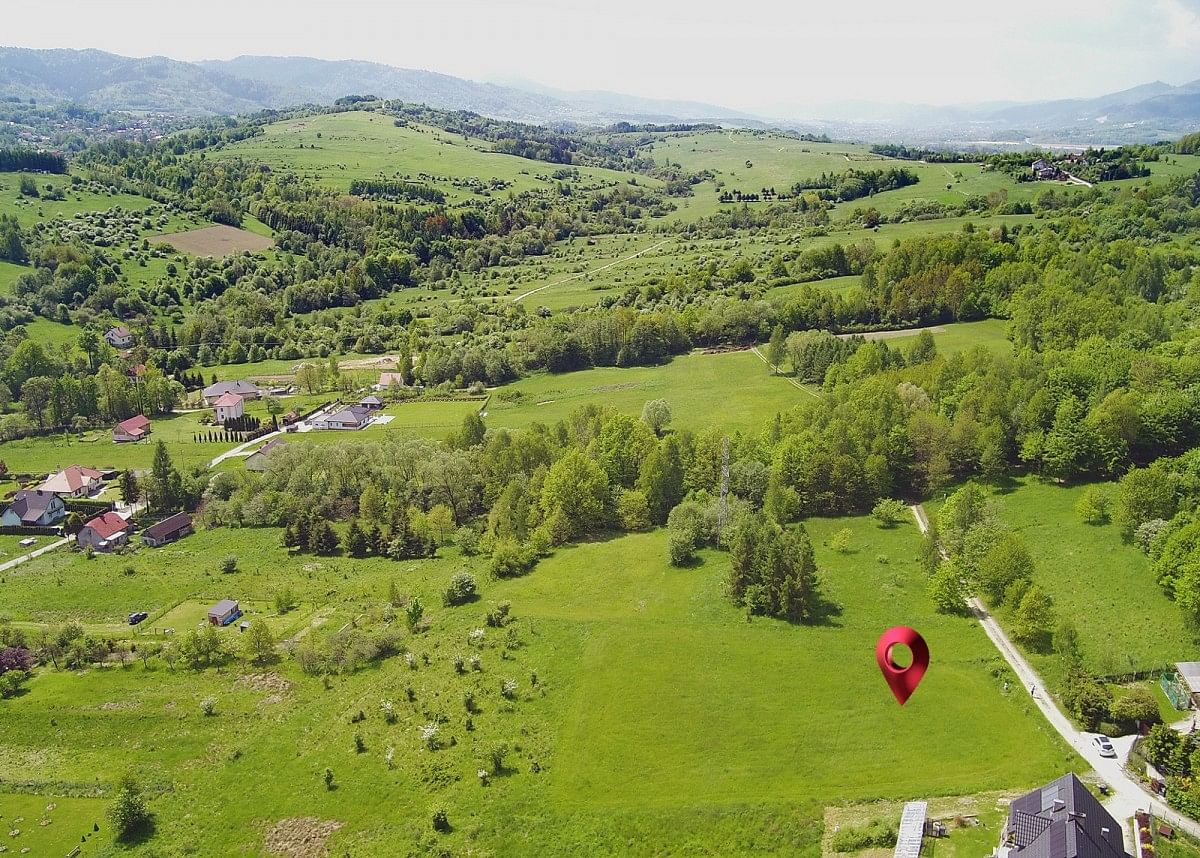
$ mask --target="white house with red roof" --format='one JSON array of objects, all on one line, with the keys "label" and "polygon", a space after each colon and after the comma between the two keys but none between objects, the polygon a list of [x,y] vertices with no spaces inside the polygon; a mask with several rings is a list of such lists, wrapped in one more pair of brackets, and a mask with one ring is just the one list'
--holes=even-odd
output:
[{"label": "white house with red roof", "polygon": [[132,333],[128,327],[123,325],[119,325],[108,329],[104,334],[104,338],[107,343],[115,348],[124,349],[131,347],[134,341]]},{"label": "white house with red roof", "polygon": [[223,425],[228,421],[242,417],[244,413],[244,401],[243,397],[233,392],[227,392],[215,400],[213,404],[215,419],[218,424]]},{"label": "white house with red roof", "polygon": [[119,423],[113,428],[113,440],[117,442],[135,442],[147,438],[151,433],[150,420],[143,415],[137,415]]},{"label": "white house with red roof", "polygon": [[102,489],[103,485],[102,473],[97,470],[77,465],[72,465],[67,468],[50,476],[39,488],[43,491],[52,493],[62,497],[83,498],[91,496]]},{"label": "white house with red roof", "polygon": [[77,542],[80,547],[90,547],[94,550],[102,552],[109,551],[126,543],[128,539],[128,525],[125,519],[115,512],[109,511],[90,519],[77,534]]}]

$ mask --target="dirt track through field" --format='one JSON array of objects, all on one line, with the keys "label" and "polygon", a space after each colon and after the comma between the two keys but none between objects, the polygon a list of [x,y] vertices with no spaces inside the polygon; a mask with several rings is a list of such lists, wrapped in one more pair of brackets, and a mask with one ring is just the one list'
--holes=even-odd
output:
[{"label": "dirt track through field", "polygon": [[[782,376],[793,386],[802,391],[815,398],[820,398],[819,394],[814,392],[790,376]],[[749,350],[754,354],[776,373],[780,372],[779,367],[771,364],[767,357],[761,353],[756,345]]]},{"label": "dirt track through field", "polygon": [[511,301],[515,303],[542,291],[574,280],[583,278],[612,268],[622,263],[636,258],[669,242],[672,239],[665,239],[657,243],[625,257],[620,258],[612,262],[594,269],[569,276],[526,292],[512,298]]}]

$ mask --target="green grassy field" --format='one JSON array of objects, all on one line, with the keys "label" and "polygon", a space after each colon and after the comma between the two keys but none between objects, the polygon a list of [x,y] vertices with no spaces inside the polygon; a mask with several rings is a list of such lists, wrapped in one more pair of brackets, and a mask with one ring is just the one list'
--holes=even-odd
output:
[{"label": "green grassy field", "polygon": [[710,355],[695,353],[682,356],[658,367],[602,368],[558,375],[544,374],[527,378],[494,391],[484,420],[489,427],[520,428],[535,422],[553,424],[587,403],[609,406],[637,416],[647,400],[665,398],[672,409],[674,427],[698,430],[712,426],[724,430],[756,433],[770,417],[808,398],[809,394],[791,385],[786,378],[771,376],[765,363],[747,351]]},{"label": "green grassy field", "polygon": [[[105,786],[134,760],[157,816],[157,834],[139,853],[178,849],[219,828],[224,850],[261,853],[263,832],[279,820],[310,816],[342,823],[330,844],[335,855],[420,854],[438,847],[500,855],[713,854],[817,855],[826,805],[1031,787],[1078,763],[1018,696],[1005,697],[991,671],[999,659],[974,622],[933,614],[915,561],[915,525],[883,531],[868,519],[812,521],[825,594],[842,608],[825,626],[801,627],[746,617],[722,593],[728,556],[708,551],[695,568],[669,568],[662,531],[562,549],[523,579],[482,583],[480,603],[443,609],[437,595],[455,569],[481,563],[454,556],[414,563],[286,556],[276,530],[204,530],[172,546],[126,558],[51,554],[7,577],[0,594],[16,619],[120,619],[129,607],[201,602],[219,592],[259,600],[286,582],[333,629],[380,604],[390,579],[426,603],[432,629],[404,641],[417,657],[411,669],[398,657],[358,673],[332,677],[328,689],[287,662],[273,668],[197,672],[156,663],[76,672],[40,671],[22,697],[1,702],[0,769],[46,794],[20,798],[22,808],[44,808],[56,789]],[[871,655],[880,630],[898,622],[917,625],[935,652],[934,666],[907,707],[894,704]],[[512,601],[516,648],[499,647],[506,634],[489,628],[478,651],[465,640],[489,604]],[[474,773],[501,740],[509,744],[505,773],[481,787]],[[80,841],[75,823],[41,830],[47,847],[64,853]],[[442,749],[423,748],[418,728],[443,714]],[[851,553],[835,554],[823,545],[843,525],[853,530]],[[451,658],[479,651],[483,670],[456,676]],[[432,807],[446,807],[454,832],[434,836],[428,818]],[[473,688],[479,708],[467,730],[461,694]],[[232,550],[239,556],[238,572],[220,574],[214,561]],[[396,701],[399,720],[390,726],[379,715],[380,700]],[[502,678],[515,678],[519,690],[512,702],[497,694]],[[103,830],[83,846],[87,856],[108,841]],[[320,780],[325,766],[334,770],[336,789],[328,792]],[[202,716],[199,700],[215,698],[215,716]],[[363,736],[365,751],[355,753],[354,734]],[[95,805],[79,809],[89,824]],[[382,759],[394,747],[394,768]]]},{"label": "green grassy field", "polygon": [[[501,194],[553,187],[555,165],[491,151],[491,144],[420,124],[396,128],[391,117],[360,111],[306,117],[267,125],[264,134],[229,145],[210,157],[241,157],[317,179],[333,188],[348,190],[352,180],[402,174],[417,180],[420,173],[435,177],[429,182],[444,191],[450,201],[477,199],[481,196],[461,185],[464,180],[497,178],[511,184]],[[581,185],[605,187],[629,181],[633,174],[580,167]],[[658,182],[646,177],[636,177],[640,183],[654,185]]]},{"label": "green grassy field", "polygon": [[[117,206],[130,211],[140,211],[155,204],[153,200],[141,196],[119,193],[100,193],[71,187],[70,176],[0,172],[0,213],[16,217],[22,227],[28,227],[40,221],[48,221],[57,217],[70,218],[81,212],[101,211]],[[65,199],[61,201],[24,197],[19,193],[19,183],[23,175],[30,175],[37,183],[39,191],[49,184],[65,190]]]},{"label": "green grassy field", "polygon": [[[1006,338],[1007,321],[999,319],[988,319],[979,321],[952,323],[936,326],[930,329],[938,350],[945,354],[952,354],[980,347],[992,352],[1005,353],[1012,352],[1012,342]],[[903,350],[910,348],[920,332],[896,331],[866,333],[867,339],[880,339]]]},{"label": "green grassy field", "polygon": [[202,426],[199,413],[185,413],[151,419],[151,441],[136,443],[115,443],[110,430],[91,430],[80,436],[67,434],[10,441],[4,444],[5,459],[13,473],[43,473],[56,471],[71,464],[99,467],[149,469],[154,453],[154,441],[166,441],[176,467],[185,467],[205,462],[235,445],[216,443],[193,443],[193,433],[210,430],[211,426]]},{"label": "green grassy field", "polygon": [[[1099,674],[1109,675],[1164,666],[1193,657],[1200,640],[1177,606],[1165,596],[1152,575],[1148,559],[1135,547],[1122,541],[1116,525],[1093,526],[1082,523],[1073,509],[1084,487],[1066,488],[1027,478],[1020,481],[1014,491],[995,494],[1004,521],[1022,535],[1036,562],[1034,580],[1051,595],[1058,615],[1070,617],[1077,627],[1082,654],[1088,667]],[[1028,653],[1037,670],[1054,686],[1060,679],[1060,660],[1052,654]],[[997,615],[1006,623],[1009,619],[1003,610]]]}]

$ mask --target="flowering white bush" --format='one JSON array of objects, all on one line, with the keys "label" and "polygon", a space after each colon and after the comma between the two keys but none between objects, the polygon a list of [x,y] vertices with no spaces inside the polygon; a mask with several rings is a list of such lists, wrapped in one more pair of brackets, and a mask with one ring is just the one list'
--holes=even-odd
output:
[{"label": "flowering white bush", "polygon": [[436,750],[439,745],[438,735],[439,729],[438,725],[432,723],[421,726],[421,736],[423,742],[429,750]]},{"label": "flowering white bush", "polygon": [[390,724],[395,723],[397,718],[393,702],[389,700],[386,700],[381,702],[381,712],[386,723]]},{"label": "flowering white bush", "polygon": [[507,699],[513,699],[516,695],[518,688],[517,683],[511,679],[505,679],[502,684],[501,695]]},{"label": "flowering white bush", "polygon": [[471,645],[476,646],[481,646],[485,640],[486,634],[484,628],[474,628],[468,635],[468,640]]},{"label": "flowering white bush", "polygon": [[481,768],[477,770],[477,775],[482,785],[487,785],[489,778],[489,772],[485,769]]},{"label": "flowering white bush", "polygon": [[393,769],[393,764],[395,749],[393,746],[389,746],[385,752],[385,759],[388,769]]}]

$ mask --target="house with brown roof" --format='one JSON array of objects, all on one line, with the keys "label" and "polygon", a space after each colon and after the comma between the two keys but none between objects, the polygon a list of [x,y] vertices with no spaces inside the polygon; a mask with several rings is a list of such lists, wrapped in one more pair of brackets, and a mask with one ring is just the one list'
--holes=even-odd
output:
[{"label": "house with brown roof", "polygon": [[105,552],[124,545],[128,539],[128,525],[125,519],[115,512],[109,511],[93,518],[86,522],[77,535],[77,544],[82,548],[90,547],[96,551]]},{"label": "house with brown roof", "polygon": [[103,335],[106,342],[115,348],[122,349],[130,348],[134,342],[132,333],[128,327],[123,325],[119,325],[108,329]]},{"label": "house with brown roof", "polygon": [[246,470],[257,471],[265,471],[269,464],[269,458],[274,451],[285,445],[284,439],[280,437],[276,437],[252,453],[246,459],[245,464]]},{"label": "house with brown roof", "polygon": [[235,393],[227,392],[214,401],[213,405],[216,423],[223,426],[227,421],[234,420],[243,416],[244,412],[244,399]]},{"label": "house with brown roof", "polygon": [[373,386],[376,391],[384,391],[394,386],[404,386],[405,382],[402,374],[395,372],[381,372],[378,382]]},{"label": "house with brown roof", "polygon": [[7,526],[45,527],[55,525],[67,515],[64,500],[56,494],[38,489],[17,491],[8,507],[0,517],[0,524]]},{"label": "house with brown roof", "polygon": [[185,513],[177,513],[154,524],[142,531],[141,536],[143,543],[151,547],[158,547],[175,541],[192,532],[193,524],[191,517]]},{"label": "house with brown roof", "polygon": [[119,423],[113,428],[113,441],[118,442],[134,442],[143,440],[151,434],[151,425],[149,419],[142,415],[137,415]]},{"label": "house with brown roof", "polygon": [[103,474],[97,470],[77,465],[72,465],[67,468],[50,476],[39,488],[43,491],[54,493],[61,497],[86,498],[101,490],[103,486]]}]

